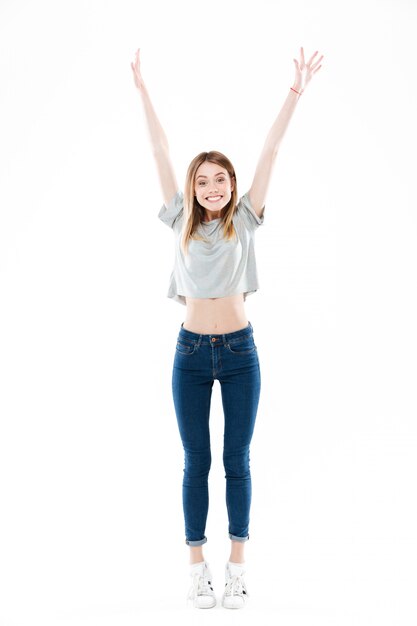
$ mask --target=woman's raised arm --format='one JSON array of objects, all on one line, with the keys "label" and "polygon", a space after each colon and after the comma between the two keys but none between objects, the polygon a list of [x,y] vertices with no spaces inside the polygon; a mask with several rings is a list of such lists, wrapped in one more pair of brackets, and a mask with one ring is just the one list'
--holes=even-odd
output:
[{"label": "woman's raised arm", "polygon": [[313,54],[307,63],[305,62],[303,49],[301,46],[300,51],[300,62],[294,59],[296,67],[296,73],[293,87],[291,87],[284,103],[268,134],[257,165],[254,177],[249,193],[249,198],[256,213],[261,217],[265,203],[266,195],[279,146],[282,140],[294,111],[297,102],[300,96],[303,92],[314,74],[321,68],[320,62],[323,58],[323,54],[313,65],[313,59],[318,54],[318,50]]},{"label": "woman's raised arm", "polygon": [[152,104],[141,74],[140,67],[139,48],[135,57],[135,62],[131,64],[135,84],[141,95],[143,103],[153,150],[153,154],[155,158],[163,194],[165,205],[169,203],[179,189],[174,170],[170,159],[168,142],[164,131],[159,121]]}]

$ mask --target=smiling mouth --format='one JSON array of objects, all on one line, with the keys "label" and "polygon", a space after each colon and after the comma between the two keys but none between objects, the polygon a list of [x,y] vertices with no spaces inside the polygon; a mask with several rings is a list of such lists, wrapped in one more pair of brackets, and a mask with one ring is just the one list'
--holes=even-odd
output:
[{"label": "smiling mouth", "polygon": [[207,197],[206,199],[210,202],[215,202],[221,199],[222,196],[214,196],[212,197]]}]

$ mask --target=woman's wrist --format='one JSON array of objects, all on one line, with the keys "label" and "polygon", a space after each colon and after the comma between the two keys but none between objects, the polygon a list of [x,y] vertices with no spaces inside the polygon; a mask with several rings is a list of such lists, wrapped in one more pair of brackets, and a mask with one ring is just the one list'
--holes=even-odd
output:
[{"label": "woman's wrist", "polygon": [[297,92],[300,96],[304,91],[301,85],[297,84],[293,84],[291,88],[290,89],[294,92],[292,93]]}]

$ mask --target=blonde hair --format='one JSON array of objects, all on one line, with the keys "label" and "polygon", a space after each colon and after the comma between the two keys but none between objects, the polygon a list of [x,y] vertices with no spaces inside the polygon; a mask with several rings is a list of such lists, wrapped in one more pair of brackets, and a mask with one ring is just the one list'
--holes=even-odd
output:
[{"label": "blonde hair", "polygon": [[217,151],[209,151],[198,154],[191,162],[188,168],[186,178],[184,192],[184,217],[181,242],[181,248],[184,254],[188,254],[188,247],[190,239],[208,241],[201,236],[197,232],[198,227],[205,215],[204,208],[200,205],[195,196],[195,181],[196,173],[201,164],[206,161],[217,164],[226,169],[230,177],[231,181],[234,181],[234,187],[231,193],[231,198],[228,204],[223,208],[223,212],[221,220],[223,227],[224,239],[229,240],[237,236],[233,225],[232,220],[236,205],[238,196],[235,171],[233,166],[229,159],[223,154]]}]

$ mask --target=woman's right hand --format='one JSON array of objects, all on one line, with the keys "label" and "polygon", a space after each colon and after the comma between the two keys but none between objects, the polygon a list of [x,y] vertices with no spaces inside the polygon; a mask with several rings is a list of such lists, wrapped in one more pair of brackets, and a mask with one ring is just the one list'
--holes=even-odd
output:
[{"label": "woman's right hand", "polygon": [[137,88],[140,89],[144,85],[140,70],[140,59],[139,52],[140,54],[140,49],[138,49],[136,53],[135,59],[135,63],[131,62],[131,65],[133,73],[134,81]]}]

